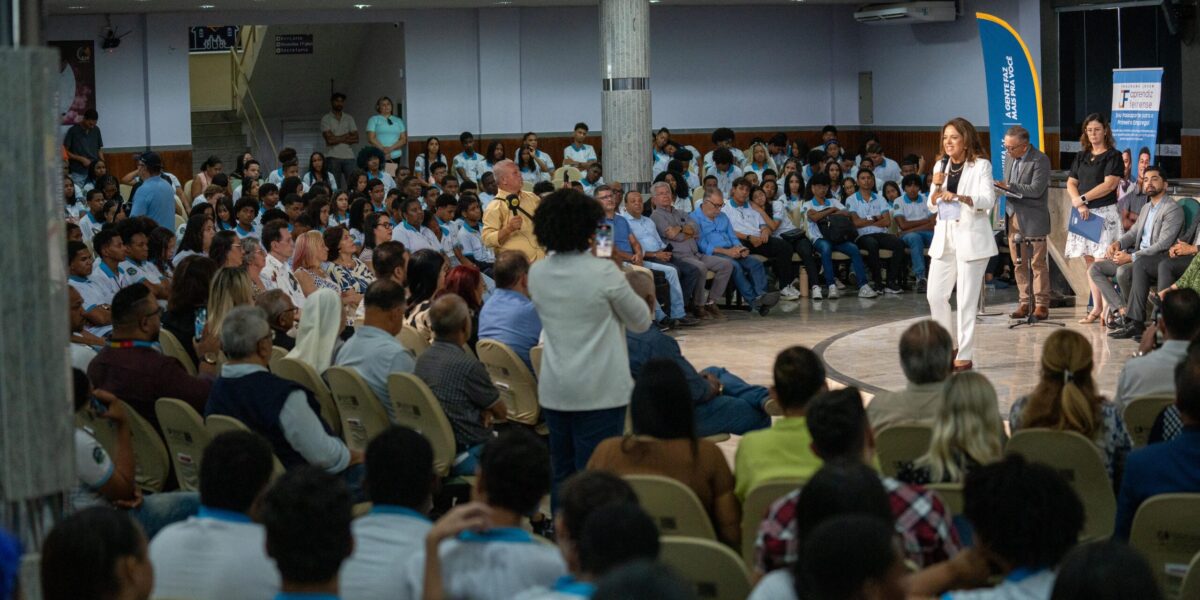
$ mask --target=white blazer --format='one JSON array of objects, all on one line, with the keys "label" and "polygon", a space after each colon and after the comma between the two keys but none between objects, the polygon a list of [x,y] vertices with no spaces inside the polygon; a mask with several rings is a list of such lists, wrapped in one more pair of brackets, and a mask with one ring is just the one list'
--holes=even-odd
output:
[{"label": "white blazer", "polygon": [[[944,252],[947,235],[953,236],[953,246],[958,260],[970,261],[989,258],[998,253],[991,226],[990,213],[995,203],[991,161],[978,159],[965,165],[957,188],[959,196],[970,196],[974,207],[963,205],[958,221],[937,220],[929,256],[935,259],[941,258]],[[944,186],[932,186],[929,195],[928,207],[936,214],[938,209],[931,200],[943,190]],[[936,161],[933,170],[935,174],[942,171],[943,161]]]}]

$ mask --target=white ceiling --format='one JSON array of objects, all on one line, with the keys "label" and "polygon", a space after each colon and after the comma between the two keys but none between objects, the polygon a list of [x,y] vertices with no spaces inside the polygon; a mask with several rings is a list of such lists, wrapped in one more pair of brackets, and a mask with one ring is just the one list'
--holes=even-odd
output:
[{"label": "white ceiling", "polygon": [[[203,9],[222,14],[237,11],[282,11],[355,9],[355,5],[362,4],[370,5],[362,11],[425,8],[465,8],[511,6],[581,6],[596,5],[598,0],[304,0],[45,0],[46,9],[53,15],[74,14],[116,14],[162,12],[195,12]],[[861,0],[659,0],[655,4],[659,6],[678,5],[751,5],[774,4],[832,4],[855,5],[867,3]]]}]

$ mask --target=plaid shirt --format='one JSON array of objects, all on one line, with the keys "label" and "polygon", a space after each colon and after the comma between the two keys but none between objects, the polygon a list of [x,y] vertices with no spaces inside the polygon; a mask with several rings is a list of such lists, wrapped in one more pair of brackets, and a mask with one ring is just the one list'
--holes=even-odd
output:
[{"label": "plaid shirt", "polygon": [[[909,485],[889,477],[881,477],[885,489],[888,493],[892,511],[896,518],[895,527],[903,541],[906,557],[922,568],[946,560],[959,552],[960,543],[948,510],[936,495],[922,487]],[[760,573],[765,573],[794,564],[798,558],[798,544],[795,527],[797,501],[801,490],[799,489],[774,502],[760,525],[755,545],[755,564]]]}]

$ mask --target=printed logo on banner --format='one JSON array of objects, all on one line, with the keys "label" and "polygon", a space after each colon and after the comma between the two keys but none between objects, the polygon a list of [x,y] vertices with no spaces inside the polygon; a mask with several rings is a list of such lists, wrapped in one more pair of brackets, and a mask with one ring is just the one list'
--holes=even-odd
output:
[{"label": "printed logo on banner", "polygon": [[1131,155],[1131,177],[1135,179],[1139,176],[1139,158],[1144,148],[1149,155],[1149,164],[1153,164],[1156,153],[1157,131],[1161,98],[1161,81],[1163,69],[1159,68],[1141,68],[1137,69],[1113,69],[1113,78],[1111,127],[1116,149],[1123,152],[1128,151]]},{"label": "printed logo on banner", "polygon": [[1041,96],[1038,77],[1029,50],[1015,30],[1005,21],[993,15],[976,12],[984,61],[985,80],[987,87],[991,159],[993,166],[993,177],[1002,179],[1006,153],[1003,148],[1004,131],[1015,125],[1023,126],[1030,132],[1031,144],[1040,150],[1044,144]]}]

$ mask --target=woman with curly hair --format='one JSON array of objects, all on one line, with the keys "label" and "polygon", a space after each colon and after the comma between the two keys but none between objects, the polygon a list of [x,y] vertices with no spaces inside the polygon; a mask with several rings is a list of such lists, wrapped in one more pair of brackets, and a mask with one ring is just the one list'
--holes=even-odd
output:
[{"label": "woman with curly hair", "polygon": [[633,387],[624,332],[643,332],[652,324],[645,302],[635,293],[614,261],[592,255],[596,229],[605,212],[597,200],[572,189],[561,189],[543,198],[533,217],[534,234],[548,254],[532,266],[529,275],[529,292],[543,325],[544,348],[539,379],[539,396],[549,430],[554,489],[573,473],[585,468],[595,447],[604,439],[622,435],[626,410]]}]

